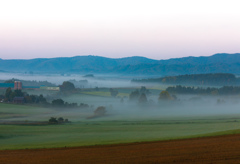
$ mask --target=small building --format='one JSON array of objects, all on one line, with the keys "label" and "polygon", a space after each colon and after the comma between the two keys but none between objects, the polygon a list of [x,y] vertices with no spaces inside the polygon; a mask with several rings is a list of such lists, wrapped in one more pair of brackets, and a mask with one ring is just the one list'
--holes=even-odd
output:
[{"label": "small building", "polygon": [[60,91],[60,87],[53,87],[41,86],[40,89],[45,90],[56,91]]},{"label": "small building", "polygon": [[47,90],[58,91],[60,90],[60,87],[47,87]]},{"label": "small building", "polygon": [[13,99],[13,103],[22,104],[26,101],[25,100],[24,97],[14,97]]},{"label": "small building", "polygon": [[15,81],[14,84],[14,90],[22,90],[22,82],[18,81]]}]

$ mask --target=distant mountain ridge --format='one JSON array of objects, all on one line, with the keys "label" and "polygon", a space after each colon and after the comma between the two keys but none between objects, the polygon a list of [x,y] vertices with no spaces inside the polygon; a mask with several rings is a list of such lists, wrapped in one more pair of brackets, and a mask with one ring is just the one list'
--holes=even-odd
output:
[{"label": "distant mountain ridge", "polygon": [[117,58],[117,59],[98,56],[80,56],[70,57],[48,58],[39,58],[27,60],[20,59],[6,60],[0,60],[0,70],[4,71],[13,72],[26,72],[30,71],[38,73],[77,73],[84,74],[88,73],[105,74],[103,73],[112,74],[119,74],[142,75],[172,75],[204,73],[232,73],[236,74],[240,73],[240,53],[232,54],[221,53],[206,57],[190,57],[176,58],[165,60],[157,60],[151,59],[144,57],[137,56],[122,58]]},{"label": "distant mountain ridge", "polygon": [[196,57],[188,56],[190,57],[177,58],[166,60],[160,60],[160,63],[163,64],[197,64],[199,65],[206,64],[221,63],[230,64],[238,62],[240,62],[240,53],[232,54],[223,53],[219,53],[211,56],[204,56]]}]

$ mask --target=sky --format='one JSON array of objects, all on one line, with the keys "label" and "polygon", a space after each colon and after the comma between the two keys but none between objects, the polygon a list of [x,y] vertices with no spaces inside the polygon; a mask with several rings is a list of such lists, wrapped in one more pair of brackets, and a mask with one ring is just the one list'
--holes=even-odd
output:
[{"label": "sky", "polygon": [[208,56],[218,53],[240,53],[240,1],[238,0],[0,0],[0,58],[5,59],[24,59],[41,58],[64,57],[87,55],[106,56],[104,57],[118,58],[132,56],[142,56],[154,59],[165,59],[189,56]]}]

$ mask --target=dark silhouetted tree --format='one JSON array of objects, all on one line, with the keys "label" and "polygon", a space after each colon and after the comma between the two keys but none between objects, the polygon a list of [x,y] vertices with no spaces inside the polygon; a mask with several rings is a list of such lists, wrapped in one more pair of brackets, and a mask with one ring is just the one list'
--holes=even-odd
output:
[{"label": "dark silhouetted tree", "polygon": [[6,89],[5,96],[5,101],[11,101],[12,99],[11,94],[12,96],[12,91],[10,87]]},{"label": "dark silhouetted tree", "polygon": [[142,93],[138,100],[139,103],[144,104],[142,103],[147,103],[147,98],[145,93]]},{"label": "dark silhouetted tree", "polygon": [[75,90],[75,88],[74,84],[68,81],[64,81],[62,85],[60,85],[60,91],[63,92],[71,92]]},{"label": "dark silhouetted tree", "polygon": [[57,119],[58,123],[63,123],[64,121],[65,120],[61,117],[60,117]]},{"label": "dark silhouetted tree", "polygon": [[64,107],[64,101],[61,99],[56,99],[52,101],[52,105],[56,107],[60,107],[60,106]]},{"label": "dark silhouetted tree", "polygon": [[151,93],[150,92],[145,86],[142,86],[140,89],[140,93],[145,93],[146,95]]},{"label": "dark silhouetted tree", "polygon": [[58,123],[57,119],[55,117],[51,117],[49,120],[49,123],[56,124]]},{"label": "dark silhouetted tree", "polygon": [[129,96],[129,100],[132,101],[137,101],[139,98],[140,94],[138,90],[134,90],[136,91],[131,92]]},{"label": "dark silhouetted tree", "polygon": [[41,103],[45,104],[47,102],[46,99],[47,98],[44,98],[42,94],[38,97],[39,103]]}]

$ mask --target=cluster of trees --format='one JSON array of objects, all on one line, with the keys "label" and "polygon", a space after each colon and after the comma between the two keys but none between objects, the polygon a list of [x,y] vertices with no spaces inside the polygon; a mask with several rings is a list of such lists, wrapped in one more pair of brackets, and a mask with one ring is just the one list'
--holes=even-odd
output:
[{"label": "cluster of trees", "polygon": [[20,90],[16,90],[12,91],[12,90],[10,87],[6,89],[4,101],[9,102],[13,101],[14,97],[23,97],[24,95],[24,93]]},{"label": "cluster of trees", "polygon": [[102,106],[101,106],[97,107],[98,108],[94,111],[94,115],[98,116],[102,116],[105,115],[106,111],[106,107]]},{"label": "cluster of trees", "polygon": [[82,103],[79,105],[76,103],[71,103],[65,102],[61,99],[54,99],[53,101],[52,99],[52,104],[50,104],[54,107],[61,108],[89,108],[89,105],[87,104]]},{"label": "cluster of trees", "polygon": [[140,103],[145,103],[149,100],[147,100],[147,95],[151,93],[150,92],[148,89],[147,90],[145,86],[142,86],[140,90],[136,90],[130,93],[129,98],[130,101],[138,101]]},{"label": "cluster of trees", "polygon": [[84,77],[88,77],[93,78],[95,76],[92,74],[88,74],[83,76]]},{"label": "cluster of trees", "polygon": [[240,87],[238,86],[224,86],[220,88],[209,87],[207,88],[193,87],[189,87],[178,85],[173,87],[169,87],[165,90],[171,93],[184,94],[203,94],[220,95],[233,95],[240,94]]},{"label": "cluster of trees", "polygon": [[64,117],[55,118],[57,117],[51,117],[48,122],[51,124],[56,124],[65,123],[69,123],[71,122],[67,119],[62,118]]},{"label": "cluster of trees", "polygon": [[14,90],[13,92],[11,88],[7,88],[4,96],[4,101],[7,102],[12,102],[15,97],[22,97],[24,98],[24,102],[27,103],[32,103],[30,104],[34,103],[39,104],[37,103],[45,104],[47,103],[46,99],[42,96],[44,95],[30,95],[25,92],[22,92],[22,90]]},{"label": "cluster of trees", "polygon": [[95,110],[93,115],[88,117],[88,119],[91,119],[103,116],[107,113],[105,112],[107,112],[106,107],[102,106],[100,106],[95,109],[97,110]]},{"label": "cluster of trees", "polygon": [[64,93],[67,93],[74,92],[76,88],[75,88],[74,84],[68,81],[64,81],[62,85],[58,86],[60,87],[60,91]]},{"label": "cluster of trees", "polygon": [[174,95],[171,96],[168,91],[162,91],[159,95],[158,101],[162,101],[171,100],[176,100],[176,96]]},{"label": "cluster of trees", "polygon": [[47,104],[46,98],[44,98],[44,96],[42,94],[38,96],[39,95],[32,95],[26,94],[26,96],[24,96],[25,102],[28,103],[33,103],[40,104],[38,103],[43,104]]},{"label": "cluster of trees", "polygon": [[174,76],[170,76],[159,78],[140,79],[133,79],[132,82],[145,83],[153,83],[172,84],[181,84],[190,85],[188,84],[195,85],[217,85],[221,86],[226,85],[236,85],[240,84],[240,79],[235,77],[235,75],[227,73],[214,73],[212,74],[196,74],[184,75]]},{"label": "cluster of trees", "polygon": [[74,79],[73,80],[69,80],[69,82],[73,83],[75,87],[80,88],[85,88],[88,84],[88,80],[80,80],[78,81]]},{"label": "cluster of trees", "polygon": [[[140,90],[136,90],[130,93],[129,98],[130,101],[134,101],[139,103],[140,104],[144,104],[151,101],[152,100],[148,101],[147,99],[147,95],[150,94],[149,90],[146,89],[146,87],[141,87],[141,89]],[[171,95],[167,90],[165,91],[160,92],[158,99],[159,102],[168,101],[178,100],[176,99],[178,98],[174,95]]]},{"label": "cluster of trees", "polygon": [[53,99],[51,103],[47,102],[46,98],[42,95],[42,94],[38,96],[39,95],[30,95],[25,92],[22,92],[22,90],[14,90],[13,92],[11,88],[7,88],[5,94],[0,96],[1,99],[4,99],[5,102],[13,102],[13,101],[15,97],[19,97],[23,98],[23,103],[36,104],[43,104],[48,107],[49,106],[51,106],[59,108],[59,107],[64,108],[89,108],[89,105],[87,104],[82,103],[79,105],[76,103],[71,103],[65,102],[61,99]]}]

